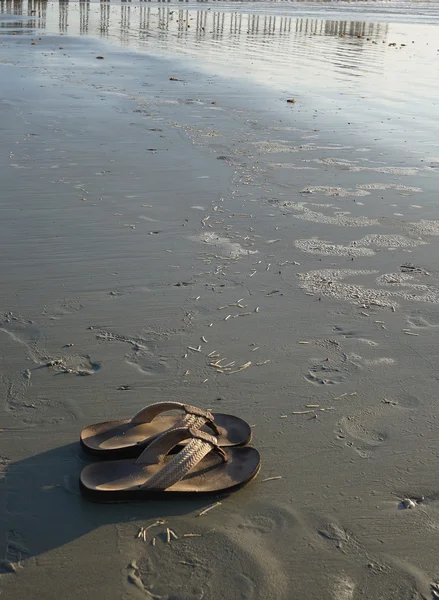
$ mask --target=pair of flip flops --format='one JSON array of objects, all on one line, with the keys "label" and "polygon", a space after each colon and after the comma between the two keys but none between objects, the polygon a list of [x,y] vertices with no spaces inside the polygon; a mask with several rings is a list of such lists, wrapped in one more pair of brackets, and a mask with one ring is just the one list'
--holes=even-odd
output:
[{"label": "pair of flip flops", "polygon": [[110,460],[90,464],[83,469],[80,476],[80,484],[82,492],[99,500],[139,500],[162,493],[221,493],[240,487],[255,477],[260,469],[260,455],[256,448],[245,446],[251,439],[251,427],[240,418],[222,413],[211,413],[190,405],[174,402],[162,402],[147,406],[130,419],[103,422],[89,426],[81,432],[80,441],[86,451]]}]

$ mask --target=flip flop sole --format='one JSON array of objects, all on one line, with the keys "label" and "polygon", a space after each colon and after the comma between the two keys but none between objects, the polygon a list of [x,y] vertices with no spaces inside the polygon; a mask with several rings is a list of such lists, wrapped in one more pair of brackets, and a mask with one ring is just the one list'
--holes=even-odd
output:
[{"label": "flip flop sole", "polygon": [[[249,447],[225,449],[228,461],[224,463],[218,456],[212,453],[207,456],[183,479],[165,490],[156,490],[143,489],[142,485],[164,465],[140,465],[130,460],[109,461],[90,464],[83,469],[80,476],[80,489],[84,496],[91,500],[98,502],[142,502],[150,500],[180,497],[187,497],[203,495],[219,495],[229,493],[242,487],[256,477],[259,472],[261,461],[259,452],[255,448]],[[167,461],[173,457],[169,456]]]}]

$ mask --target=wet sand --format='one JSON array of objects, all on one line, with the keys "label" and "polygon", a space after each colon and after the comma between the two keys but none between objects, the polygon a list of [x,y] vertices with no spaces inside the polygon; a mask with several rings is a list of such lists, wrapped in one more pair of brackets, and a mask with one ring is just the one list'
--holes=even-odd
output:
[{"label": "wet sand", "polygon": [[[415,128],[406,130],[409,146],[394,142],[403,132],[377,140],[323,111],[317,116],[299,95],[295,104],[286,104],[288,95],[259,81],[226,77],[222,67],[164,57],[90,37],[59,35],[69,20],[56,4],[47,6],[47,25],[60,15],[59,26],[33,31],[36,17],[0,15],[0,109],[1,242],[0,389],[4,401],[0,410],[1,595],[9,599],[178,599],[309,599],[322,596],[338,600],[431,598],[438,571],[439,492],[436,391],[437,387],[438,268],[439,213],[436,196],[438,173],[433,139]],[[125,505],[95,505],[80,498],[77,475],[88,460],[77,444],[81,428],[93,422],[132,415],[146,404],[162,400],[179,400],[243,417],[253,426],[255,444],[264,462],[259,478],[203,516],[196,516],[218,498]],[[207,355],[214,350],[239,366],[251,361],[250,367],[238,373],[218,373]],[[139,528],[159,519],[166,521],[145,541],[136,538]],[[406,497],[423,501],[404,511],[400,502]],[[87,14],[87,4],[70,4],[70,10]],[[166,526],[179,536],[167,544]],[[329,29],[328,41],[340,34]]]}]

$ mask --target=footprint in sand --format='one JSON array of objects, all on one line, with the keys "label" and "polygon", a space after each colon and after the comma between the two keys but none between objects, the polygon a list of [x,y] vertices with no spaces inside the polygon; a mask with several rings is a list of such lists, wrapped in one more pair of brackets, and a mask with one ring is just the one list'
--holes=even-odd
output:
[{"label": "footprint in sand", "polygon": [[48,317],[52,320],[57,320],[67,315],[81,310],[84,306],[79,298],[73,298],[69,299],[65,299],[56,304],[52,308],[44,307],[42,314]]},{"label": "footprint in sand", "polygon": [[[272,595],[272,590],[277,588],[276,598],[288,600],[285,578],[274,554],[264,547],[259,538],[260,532],[252,529],[232,532],[227,530],[204,532],[200,538],[185,538],[177,540],[172,544],[168,544],[163,540],[158,540],[153,552],[140,557],[137,562],[137,587],[141,585],[152,597],[169,598],[178,593],[178,598],[182,600],[227,598],[231,600],[264,600]],[[167,580],[161,576],[167,564],[174,575]],[[182,589],[181,582],[186,582]]]},{"label": "footprint in sand", "polygon": [[355,586],[354,582],[346,576],[340,576],[335,582],[333,588],[333,596],[334,600],[353,600],[354,596]]},{"label": "footprint in sand", "polygon": [[436,311],[436,313],[424,311],[411,311],[407,316],[407,324],[410,328],[429,329],[434,329],[439,327],[439,316]]},{"label": "footprint in sand", "polygon": [[347,354],[348,361],[356,366],[361,369],[369,367],[388,367],[396,364],[396,360],[392,358],[388,357],[381,357],[372,359],[366,358],[354,353]]},{"label": "footprint in sand", "polygon": [[3,318],[0,323],[0,332],[6,335],[16,344],[25,348],[30,358],[35,362],[40,362],[43,351],[42,346],[45,342],[45,338],[39,328],[32,323],[32,321],[10,312],[3,315]]},{"label": "footprint in sand", "polygon": [[389,438],[389,434],[386,428],[382,423],[382,416],[379,411],[371,409],[350,417],[343,417],[339,423],[341,431],[351,437],[371,447],[377,446],[383,443]]},{"label": "footprint in sand", "polygon": [[6,533],[6,547],[3,559],[0,560],[0,576],[10,573],[16,573],[19,568],[22,567],[22,561],[28,557],[28,549],[24,543],[22,537],[15,531],[11,530]]},{"label": "footprint in sand", "polygon": [[346,369],[342,367],[332,366],[321,364],[317,364],[312,366],[305,378],[307,381],[315,385],[333,385],[342,383],[346,381]]},{"label": "footprint in sand", "polygon": [[[329,597],[335,600],[354,600],[355,598],[380,599],[398,598],[398,600],[426,600],[431,597],[431,582],[428,576],[414,565],[393,556],[373,556],[369,550],[361,544],[337,522],[331,519],[318,528],[318,533],[321,539],[327,542],[329,548],[340,550],[339,555],[345,556],[344,566],[337,575],[330,577],[328,584],[330,590]],[[355,571],[355,579],[348,573],[351,568]],[[358,561],[365,567],[358,570]]]},{"label": "footprint in sand", "polygon": [[[162,532],[158,527],[153,546],[152,539],[145,543],[121,538],[122,543],[131,545],[131,552],[135,553],[135,559],[127,565],[126,579],[128,586],[134,586],[144,592],[148,598],[160,599],[177,598],[181,600],[217,600],[222,597],[231,600],[265,600],[270,597],[279,600],[290,600],[287,570],[282,562],[282,556],[275,551],[276,541],[284,530],[286,517],[280,509],[265,505],[261,512],[249,515],[247,504],[246,516],[232,512],[227,514],[227,519],[222,518],[219,511],[214,515],[200,519],[174,516],[169,524],[179,537],[168,542],[165,528]],[[185,537],[184,532],[190,533],[195,537]],[[168,577],[162,576],[168,572],[173,574]]]}]

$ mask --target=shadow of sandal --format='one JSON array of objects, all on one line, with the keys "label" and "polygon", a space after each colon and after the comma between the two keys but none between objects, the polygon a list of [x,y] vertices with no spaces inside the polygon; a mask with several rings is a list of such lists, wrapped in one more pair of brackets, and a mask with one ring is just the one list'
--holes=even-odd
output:
[{"label": "shadow of sandal", "polygon": [[15,564],[25,559],[38,556],[65,545],[97,529],[110,524],[140,523],[145,524],[152,520],[182,516],[200,510],[216,501],[214,496],[171,499],[149,500],[134,503],[100,504],[90,502],[81,495],[79,487],[79,475],[84,466],[97,460],[83,453],[78,443],[70,443],[7,465],[0,483],[1,514],[0,547],[5,549],[1,558],[0,573],[13,572]]}]

